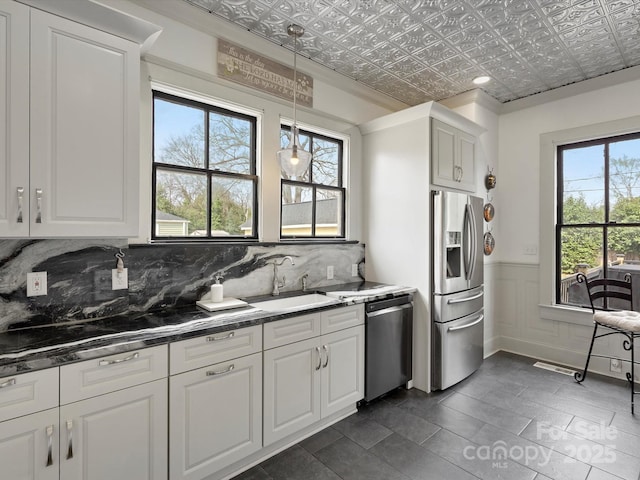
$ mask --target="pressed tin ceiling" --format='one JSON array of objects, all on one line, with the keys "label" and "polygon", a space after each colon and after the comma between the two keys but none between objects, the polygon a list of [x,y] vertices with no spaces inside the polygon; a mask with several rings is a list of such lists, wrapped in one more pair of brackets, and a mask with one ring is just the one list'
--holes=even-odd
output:
[{"label": "pressed tin ceiling", "polygon": [[433,100],[441,100],[477,87],[472,84],[472,78],[488,74],[493,80],[480,88],[499,101],[506,102],[640,64],[640,0],[325,0],[312,1],[290,0],[185,0],[277,44],[293,49],[293,43],[286,33],[286,26],[291,23],[301,24],[306,31],[299,41],[298,52],[314,61],[407,104],[414,105]]}]

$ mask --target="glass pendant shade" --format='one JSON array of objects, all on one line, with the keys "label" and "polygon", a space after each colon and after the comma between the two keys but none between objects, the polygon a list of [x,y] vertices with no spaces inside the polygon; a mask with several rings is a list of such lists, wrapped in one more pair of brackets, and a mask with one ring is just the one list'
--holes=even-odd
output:
[{"label": "glass pendant shade", "polygon": [[300,146],[298,131],[297,127],[293,126],[291,136],[287,148],[279,150],[276,154],[282,170],[290,177],[301,177],[307,170],[311,161],[312,155]]},{"label": "glass pendant shade", "polygon": [[289,143],[287,147],[278,151],[276,155],[282,170],[287,174],[289,178],[296,177],[301,177],[308,169],[312,158],[312,154],[304,150],[300,145],[298,130],[296,122],[297,90],[297,39],[304,34],[304,28],[296,24],[292,24],[287,27],[287,33],[294,38],[293,100],[293,124],[291,128],[291,134],[289,138]]}]

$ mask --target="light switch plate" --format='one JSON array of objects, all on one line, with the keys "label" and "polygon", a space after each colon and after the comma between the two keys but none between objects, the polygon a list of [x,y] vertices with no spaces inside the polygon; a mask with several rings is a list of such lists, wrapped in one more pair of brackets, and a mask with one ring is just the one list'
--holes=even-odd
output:
[{"label": "light switch plate", "polygon": [[354,277],[358,276],[358,264],[354,264],[356,263],[352,264],[352,269],[351,273],[352,277]]},{"label": "light switch plate", "polygon": [[40,296],[47,295],[47,272],[27,272],[27,297]]},{"label": "light switch plate", "polygon": [[332,280],[334,277],[334,267],[332,266],[327,266],[327,280]]},{"label": "light switch plate", "polygon": [[128,288],[128,269],[124,268],[121,273],[116,269],[112,269],[112,290],[119,290]]}]

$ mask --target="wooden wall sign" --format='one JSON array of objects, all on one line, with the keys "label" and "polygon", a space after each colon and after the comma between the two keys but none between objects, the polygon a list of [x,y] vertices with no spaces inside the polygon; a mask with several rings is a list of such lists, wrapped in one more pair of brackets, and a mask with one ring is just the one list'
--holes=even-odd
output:
[{"label": "wooden wall sign", "polygon": [[[293,102],[293,69],[256,53],[222,39],[218,39],[217,63],[218,75],[220,77]],[[298,83],[297,90],[297,103],[302,106],[313,107],[313,78],[298,71],[297,76]]]}]

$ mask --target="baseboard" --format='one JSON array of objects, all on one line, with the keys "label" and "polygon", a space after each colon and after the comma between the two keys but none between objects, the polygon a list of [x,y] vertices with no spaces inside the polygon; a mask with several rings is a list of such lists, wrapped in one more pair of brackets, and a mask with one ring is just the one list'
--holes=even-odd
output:
[{"label": "baseboard", "polygon": [[[586,344],[584,351],[577,352],[566,348],[511,337],[501,336],[496,343],[497,347],[497,351],[502,351],[530,357],[543,361],[571,368],[579,371],[583,370],[587,355]],[[626,380],[624,373],[619,374],[615,374],[609,370],[609,360],[605,358],[592,357],[589,367],[589,372],[595,373],[614,378]]]},{"label": "baseboard", "polygon": [[492,355],[501,349],[500,346],[500,337],[496,336],[491,338],[484,341],[484,359]]}]

